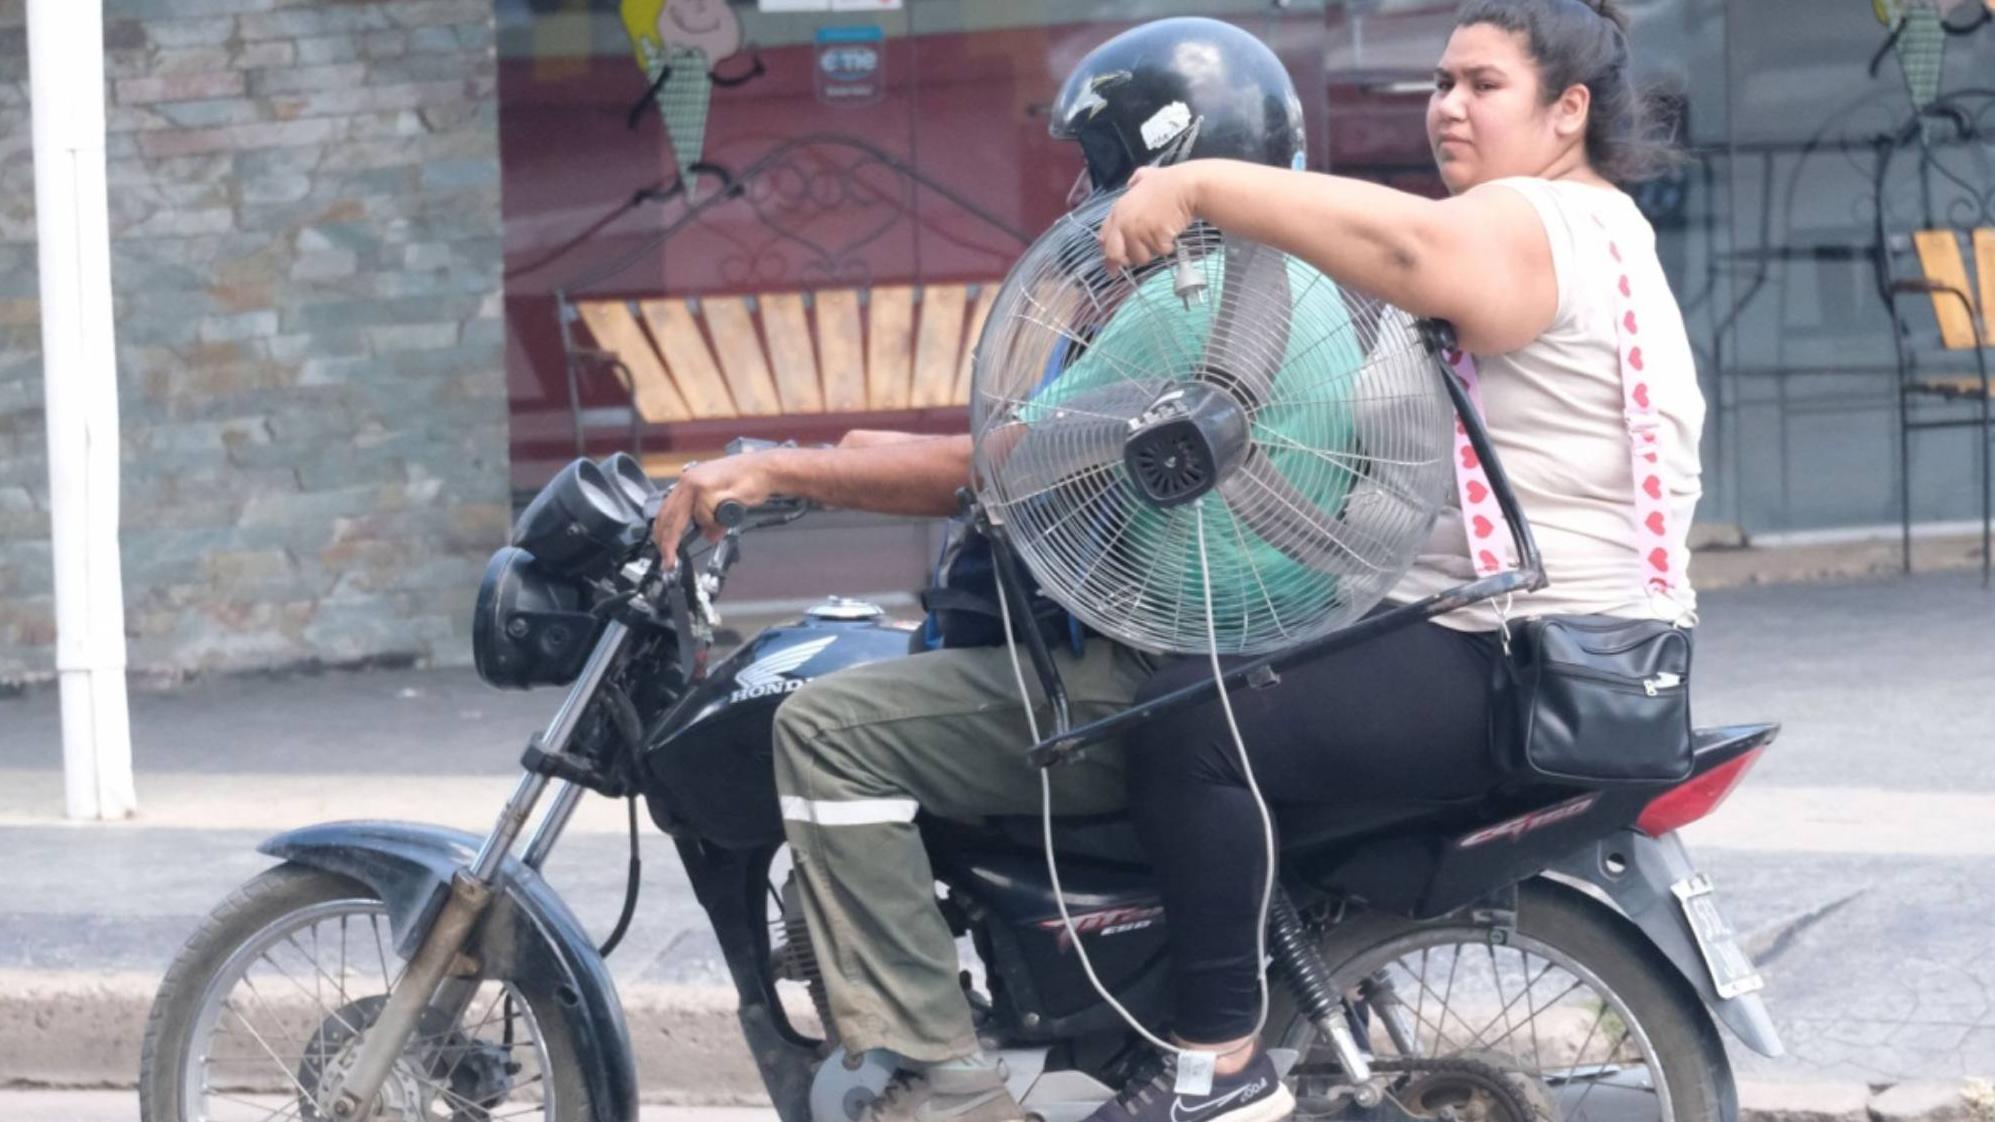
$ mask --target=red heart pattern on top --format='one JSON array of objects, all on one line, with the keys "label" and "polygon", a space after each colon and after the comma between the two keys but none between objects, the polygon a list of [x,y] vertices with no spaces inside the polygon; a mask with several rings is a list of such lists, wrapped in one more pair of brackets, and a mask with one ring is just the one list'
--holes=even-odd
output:
[{"label": "red heart pattern on top", "polygon": [[[1459,481],[1465,508],[1478,508],[1492,497],[1487,481],[1479,475],[1481,462],[1473,446],[1463,439],[1457,441],[1462,476]],[[1645,578],[1645,586],[1668,593],[1674,586],[1670,551],[1658,546],[1643,556],[1656,575]],[[1472,399],[1477,392],[1475,361],[1457,349],[1448,349],[1443,355]],[[1465,509],[1466,528],[1472,542],[1489,539],[1502,525],[1501,517]],[[1659,464],[1658,437],[1652,424],[1641,424],[1635,436],[1637,444],[1633,452],[1638,465],[1644,460],[1651,465]],[[1657,538],[1666,538],[1671,521],[1665,509],[1637,510],[1640,525]],[[1617,322],[1624,344],[1641,332],[1641,322],[1636,309],[1623,305]],[[1654,413],[1649,383],[1638,380],[1627,390],[1634,407],[1647,414]],[[1492,549],[1476,548],[1473,553],[1480,574],[1499,572],[1505,561]],[[1639,490],[1655,503],[1664,501],[1664,487],[1659,472],[1642,474]],[[1641,346],[1627,346],[1622,356],[1625,369],[1640,373],[1647,367]],[[1632,300],[1634,290],[1629,274],[1618,273],[1616,284],[1621,298]],[[1606,243],[1611,259],[1625,267],[1625,257],[1616,241],[1609,238]],[[1466,426],[1458,419],[1455,426],[1458,437],[1466,438]],[[1597,215],[1592,219],[1603,231],[1607,228]]]}]

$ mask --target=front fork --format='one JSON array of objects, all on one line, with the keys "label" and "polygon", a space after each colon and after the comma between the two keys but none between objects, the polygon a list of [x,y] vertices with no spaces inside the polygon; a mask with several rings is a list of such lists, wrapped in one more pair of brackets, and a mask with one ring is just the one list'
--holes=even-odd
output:
[{"label": "front fork", "polygon": [[[455,1024],[477,990],[479,965],[462,954],[470,936],[488,908],[499,872],[551,781],[546,774],[530,773],[522,777],[473,861],[454,875],[447,894],[374,1024],[367,1030],[351,1068],[324,1093],[332,1116],[343,1121],[367,1118],[388,1074],[416,1031],[422,1012],[439,1006]],[[556,756],[566,749],[588,705],[629,639],[628,627],[614,619],[608,623],[586,665],[540,739],[543,752]],[[565,827],[583,789],[564,780],[557,783],[557,798],[530,838],[522,863],[538,869]]]}]

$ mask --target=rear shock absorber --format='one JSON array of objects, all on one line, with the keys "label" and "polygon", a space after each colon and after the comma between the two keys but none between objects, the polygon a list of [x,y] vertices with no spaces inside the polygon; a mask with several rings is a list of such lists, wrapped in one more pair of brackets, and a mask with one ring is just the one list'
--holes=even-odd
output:
[{"label": "rear shock absorber", "polygon": [[1286,891],[1277,885],[1270,902],[1268,942],[1273,963],[1288,979],[1299,1008],[1322,1037],[1330,1043],[1338,1062],[1354,1087],[1360,1088],[1361,1099],[1372,1074],[1370,1066],[1352,1031],[1346,1005],[1331,983],[1330,973]]}]

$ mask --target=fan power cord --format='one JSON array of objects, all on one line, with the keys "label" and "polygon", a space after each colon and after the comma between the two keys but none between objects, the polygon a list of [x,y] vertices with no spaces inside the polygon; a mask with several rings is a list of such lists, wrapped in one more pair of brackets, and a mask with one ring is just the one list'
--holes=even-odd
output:
[{"label": "fan power cord", "polygon": [[[1202,502],[1194,505],[1210,656],[1218,693],[1249,789],[1261,818],[1266,858],[1264,882],[1257,926],[1257,981],[1261,1004],[1248,1048],[1259,1038],[1266,1027],[1270,1004],[1268,987],[1266,934],[1275,881],[1276,849],[1270,811],[1259,787],[1223,681],[1213,611]],[[1058,874],[1053,832],[1049,770],[1041,769],[1043,843],[1049,877],[1064,929],[1092,988],[1139,1035],[1159,1050],[1177,1056],[1208,1054],[1205,1049],[1185,1049],[1162,1040],[1143,1026],[1101,983],[1069,912]],[[1042,739],[1019,657],[1003,579],[996,582],[1006,643],[1027,722],[1034,744]]]}]

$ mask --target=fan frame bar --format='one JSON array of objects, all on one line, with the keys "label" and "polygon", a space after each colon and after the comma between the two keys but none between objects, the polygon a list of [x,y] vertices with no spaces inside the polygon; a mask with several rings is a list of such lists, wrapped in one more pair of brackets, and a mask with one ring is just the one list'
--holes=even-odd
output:
[{"label": "fan frame bar", "polygon": [[1137,726],[1207,700],[1222,687],[1229,691],[1382,634],[1502,596],[1541,589],[1548,583],[1535,538],[1481,418],[1440,354],[1455,345],[1454,329],[1443,320],[1420,320],[1421,335],[1469,442],[1482,463],[1493,494],[1508,523],[1520,566],[1471,581],[1434,595],[1368,617],[1348,627],[1245,662],[1214,678],[1196,682],[1109,716],[1073,728],[1065,691],[1055,662],[1037,626],[1018,615],[1028,596],[1003,524],[991,521],[981,506],[971,502],[971,516],[992,543],[998,580],[1003,581],[1012,612],[1014,632],[1024,634],[1029,655],[1053,711],[1054,731],[1028,751],[1029,762],[1041,768],[1070,759],[1089,746],[1123,734]]}]

